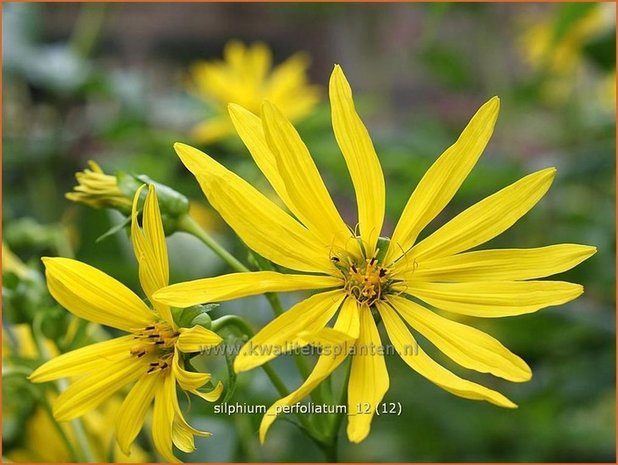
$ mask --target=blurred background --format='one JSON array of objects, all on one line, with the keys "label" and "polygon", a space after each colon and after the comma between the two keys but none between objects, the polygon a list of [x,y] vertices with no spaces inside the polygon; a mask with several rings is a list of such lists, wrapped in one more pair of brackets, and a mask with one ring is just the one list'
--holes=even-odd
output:
[{"label": "blurred background", "polygon": [[[39,257],[46,255],[73,256],[105,271],[139,292],[135,262],[127,235],[121,231],[97,242],[98,238],[123,219],[117,211],[91,209],[63,197],[75,184],[74,174],[94,159],[110,175],[120,171],[147,175],[192,198],[192,215],[245,263],[248,253],[203,198],[196,183],[177,158],[171,145],[178,140],[197,146],[267,192],[267,186],[240,140],[229,129],[222,108],[233,98],[250,106],[264,96],[235,95],[233,81],[216,83],[215,62],[244,54],[242,44],[264,43],[272,52],[273,65],[286,64],[280,73],[286,105],[348,224],[356,223],[352,186],[330,128],[327,82],[334,63],[341,64],[353,88],[358,108],[373,138],[387,181],[387,219],[384,234],[389,235],[414,186],[437,156],[452,143],[479,106],[495,94],[501,97],[501,113],[492,141],[462,189],[426,234],[466,207],[534,170],[555,165],[559,172],[550,193],[523,219],[487,247],[527,247],[569,242],[598,246],[598,254],[559,278],[583,284],[587,292],[575,302],[522,317],[496,320],[461,319],[494,335],[533,367],[533,381],[520,385],[457,369],[458,373],[502,391],[520,405],[514,412],[451,396],[414,373],[395,356],[387,360],[392,385],[384,401],[402,403],[402,415],[375,417],[370,436],[357,446],[340,437],[341,461],[505,461],[614,462],[615,454],[615,5],[605,3],[529,4],[2,4],[3,9],[3,452],[5,460],[65,462],[72,458],[56,425],[46,416],[44,399],[54,394],[32,388],[23,377],[45,357],[106,336],[108,330],[75,321],[46,294]],[[198,451],[184,459],[195,461],[322,461],[322,453],[291,424],[278,420],[262,448],[256,436],[261,415],[213,415],[212,405],[194,401],[188,418],[193,425],[215,433],[212,439],[197,439]],[[178,232],[169,237],[173,282],[229,271],[223,263],[192,237]],[[114,400],[83,420],[98,461],[118,460],[111,437]],[[278,397],[260,370],[240,375],[232,401],[270,405]],[[273,317],[264,297],[223,304],[216,312],[244,314],[257,329]],[[274,362],[290,389],[301,382],[288,356]],[[148,434],[141,434],[131,460],[154,461]],[[48,347],[34,344],[31,328],[34,321],[41,323]],[[225,381],[225,363],[205,360]],[[284,303],[291,306],[300,296],[284,295]],[[267,56],[264,46],[257,46],[254,56]]]}]

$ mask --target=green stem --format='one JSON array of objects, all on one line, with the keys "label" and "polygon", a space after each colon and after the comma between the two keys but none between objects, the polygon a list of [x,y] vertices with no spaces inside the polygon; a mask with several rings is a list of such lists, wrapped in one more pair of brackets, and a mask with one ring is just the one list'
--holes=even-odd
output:
[{"label": "green stem", "polygon": [[333,442],[327,443],[321,443],[320,446],[321,450],[324,452],[327,461],[331,463],[335,463],[339,461],[338,458],[338,449],[337,438],[335,438]]},{"label": "green stem", "polygon": [[226,250],[211,236],[204,230],[199,225],[190,215],[183,215],[178,222],[178,227],[180,231],[186,232],[194,236],[200,240],[233,269],[239,272],[246,272],[251,271]]},{"label": "green stem", "polygon": [[[345,378],[344,378],[338,403],[337,405],[343,405],[347,404],[347,400],[348,386],[350,376],[351,368],[351,359],[347,362],[348,364],[346,374]],[[345,414],[339,412],[336,416],[331,428],[329,432],[329,437],[335,438],[335,443],[338,436],[339,430],[344,418]]]},{"label": "green stem", "polygon": [[[75,419],[70,422],[72,428],[78,445],[85,462],[93,463],[96,461],[90,447],[82,422],[78,419]],[[45,346],[41,330],[42,318],[42,314],[40,312],[35,316],[31,330],[34,342],[40,355],[44,360],[48,360],[51,358],[49,352]],[[68,386],[66,379],[60,379],[55,382],[59,391],[64,391]]]}]

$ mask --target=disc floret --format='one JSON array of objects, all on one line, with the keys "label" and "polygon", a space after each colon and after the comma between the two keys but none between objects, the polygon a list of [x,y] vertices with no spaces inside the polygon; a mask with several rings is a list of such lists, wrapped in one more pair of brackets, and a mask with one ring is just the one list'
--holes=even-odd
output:
[{"label": "disc floret", "polygon": [[380,261],[376,257],[361,259],[353,259],[347,256],[345,261],[335,255],[331,259],[343,277],[344,283],[344,289],[347,295],[355,299],[361,304],[372,305],[376,302],[383,299],[389,292],[392,282],[389,269],[381,265]]},{"label": "disc floret", "polygon": [[149,364],[148,373],[165,370],[170,367],[174,349],[179,333],[175,330],[166,322],[161,321],[135,331],[133,336],[137,343],[130,349],[131,355],[140,358],[147,355],[151,355],[157,359]]}]

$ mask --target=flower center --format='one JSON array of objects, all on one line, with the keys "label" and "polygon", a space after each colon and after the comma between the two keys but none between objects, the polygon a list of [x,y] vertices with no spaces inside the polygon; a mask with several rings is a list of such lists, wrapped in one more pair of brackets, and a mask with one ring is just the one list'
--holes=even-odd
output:
[{"label": "flower center", "polygon": [[159,322],[133,332],[136,343],[130,350],[131,355],[140,358],[151,354],[156,360],[150,363],[150,367],[147,372],[150,373],[160,370],[167,370],[171,365],[171,359],[173,355],[173,349],[179,335],[170,325],[164,322]]},{"label": "flower center", "polygon": [[333,256],[331,259],[343,277],[344,281],[344,289],[349,296],[354,298],[360,303],[370,306],[381,299],[389,292],[392,281],[390,277],[389,270],[381,265],[376,257],[362,261],[357,260],[347,259],[345,264],[338,256]]}]

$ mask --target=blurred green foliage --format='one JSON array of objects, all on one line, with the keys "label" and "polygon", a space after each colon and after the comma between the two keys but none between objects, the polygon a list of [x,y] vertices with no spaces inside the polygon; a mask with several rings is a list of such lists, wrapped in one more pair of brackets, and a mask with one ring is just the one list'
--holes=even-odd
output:
[{"label": "blurred green foliage", "polygon": [[[200,202],[208,229],[246,263],[247,250],[206,204],[195,181],[176,158],[171,145],[177,141],[189,142],[189,129],[211,111],[184,89],[185,71],[192,60],[219,58],[222,43],[231,38],[265,41],[275,50],[275,61],[303,48],[313,57],[313,81],[325,87],[332,63],[341,63],[351,81],[361,111],[372,135],[387,179],[387,234],[391,231],[410,193],[432,161],[453,142],[477,107],[494,94],[502,98],[501,118],[486,153],[453,201],[424,235],[473,203],[538,168],[555,165],[559,172],[552,189],[531,213],[486,247],[526,247],[568,242],[596,245],[599,253],[561,278],[585,285],[585,296],[567,305],[516,318],[466,321],[492,334],[532,365],[534,379],[519,386],[470,372],[464,375],[504,392],[521,406],[513,412],[451,396],[413,373],[395,356],[387,361],[392,383],[385,402],[402,402],[403,415],[376,417],[367,441],[352,446],[341,434],[341,461],[553,461],[615,461],[615,96],[603,83],[615,76],[615,25],[613,17],[600,33],[578,38],[574,48],[575,66],[559,78],[562,89],[557,99],[548,87],[557,82],[549,69],[531,65],[520,43],[529,23],[545,20],[552,39],[547,57],[590,11],[607,16],[605,4],[501,5],[496,4],[282,5],[239,5],[178,4],[165,11],[153,5],[3,4],[3,239],[34,271],[28,280],[3,272],[4,326],[32,322],[36,313],[46,314],[45,336],[58,341],[70,319],[45,292],[39,256],[72,255],[101,269],[138,291],[136,267],[126,233],[120,232],[97,243],[96,238],[123,220],[116,212],[95,211],[68,202],[63,195],[74,186],[73,174],[93,158],[108,172],[143,174]],[[256,441],[260,415],[213,416],[213,406],[195,402],[190,411],[193,425],[214,432],[214,439],[200,440],[191,461],[321,461],[324,457],[295,427],[282,420],[274,426],[264,448]],[[352,185],[330,129],[328,103],[322,103],[312,116],[297,125],[348,224],[356,223]],[[172,282],[213,275],[227,268],[192,237],[178,232],[169,238]],[[18,434],[36,402],[19,383],[3,382],[3,448],[5,455],[28,439]],[[266,183],[239,140],[234,137],[203,149],[253,184],[267,190]],[[260,371],[239,375],[233,401],[270,405],[277,395]],[[243,315],[258,328],[272,318],[264,297],[226,303],[211,312],[214,317],[230,313]],[[115,27],[124,15],[170,26],[157,40],[145,33],[141,50]],[[290,388],[300,382],[289,356],[273,362]],[[182,33],[184,19],[193,16],[228,26]],[[224,378],[228,375],[225,360],[198,359]],[[64,350],[85,343],[86,333],[58,345]],[[261,18],[265,28],[250,27],[241,12]],[[291,305],[299,296],[284,295],[284,304]],[[429,350],[439,360],[463,375],[439,354]],[[332,383],[342,383],[340,369]],[[146,435],[139,442],[148,450]]]}]

